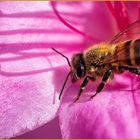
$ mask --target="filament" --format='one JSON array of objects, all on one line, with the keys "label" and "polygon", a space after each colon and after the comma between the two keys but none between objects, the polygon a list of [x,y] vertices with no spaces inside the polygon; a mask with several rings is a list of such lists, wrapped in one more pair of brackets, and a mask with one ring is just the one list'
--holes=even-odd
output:
[{"label": "filament", "polygon": [[115,19],[117,24],[120,31],[124,30],[128,25],[129,21],[128,23],[128,16],[126,7],[124,3],[122,2],[116,1],[118,2],[114,2],[114,7],[112,3],[108,1],[109,2],[105,2],[106,5],[112,15]]},{"label": "filament", "polygon": [[95,41],[95,38],[94,38],[90,35],[83,32],[74,27],[64,20],[57,10],[55,6],[56,3],[54,2],[50,2],[53,10],[55,14],[62,23],[69,28],[74,31],[80,34],[90,40]]}]

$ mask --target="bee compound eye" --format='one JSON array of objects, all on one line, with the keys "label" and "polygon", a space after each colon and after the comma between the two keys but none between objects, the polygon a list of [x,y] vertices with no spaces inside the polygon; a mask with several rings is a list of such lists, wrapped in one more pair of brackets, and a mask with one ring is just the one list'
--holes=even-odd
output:
[{"label": "bee compound eye", "polygon": [[80,78],[84,76],[84,67],[82,66],[78,66],[76,71],[77,77],[79,77]]}]

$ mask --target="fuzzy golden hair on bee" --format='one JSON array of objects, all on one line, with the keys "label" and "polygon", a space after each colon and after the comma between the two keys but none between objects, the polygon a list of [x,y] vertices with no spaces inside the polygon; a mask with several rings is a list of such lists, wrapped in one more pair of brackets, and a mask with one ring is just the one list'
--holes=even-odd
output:
[{"label": "fuzzy golden hair on bee", "polygon": [[88,65],[92,65],[96,66],[97,65],[101,63],[99,62],[103,62],[105,58],[114,54],[115,50],[115,45],[111,45],[106,43],[99,43],[101,44],[97,44],[90,47],[86,50],[85,50],[83,54],[84,54],[84,58],[86,62],[88,68]]},{"label": "fuzzy golden hair on bee", "polygon": [[[73,54],[73,56],[71,62],[69,60],[66,56],[53,48],[54,52],[55,51],[66,59],[68,64],[70,68],[70,71],[67,76],[62,87],[59,98],[59,100],[61,96],[67,81],[70,76],[71,76],[72,83],[73,83],[81,79],[82,81],[79,91],[75,100],[73,101],[75,102],[79,99],[83,91],[87,85],[89,80],[93,81],[93,82],[100,78],[102,80],[101,81],[95,93],[91,96],[91,100],[95,96],[102,91],[108,79],[112,78],[115,73],[122,73],[125,71],[138,75],[140,75],[140,40],[139,38],[135,39],[129,38],[126,39],[126,35],[129,34],[133,33],[135,36],[140,30],[140,20],[138,20],[130,25],[125,29],[121,32],[114,36],[110,42],[105,43],[105,42],[93,45],[89,47],[81,53]],[[134,32],[134,27],[136,31],[136,33],[134,33]]]}]

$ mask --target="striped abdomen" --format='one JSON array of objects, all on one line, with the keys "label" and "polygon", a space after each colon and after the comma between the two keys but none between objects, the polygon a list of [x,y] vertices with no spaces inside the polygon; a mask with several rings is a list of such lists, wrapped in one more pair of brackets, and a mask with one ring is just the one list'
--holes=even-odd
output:
[{"label": "striped abdomen", "polygon": [[117,45],[116,48],[116,52],[115,50],[116,55],[115,55],[117,60],[116,60],[118,63],[132,66],[140,66],[140,39],[136,39],[138,40],[133,40],[127,41],[123,43]]}]

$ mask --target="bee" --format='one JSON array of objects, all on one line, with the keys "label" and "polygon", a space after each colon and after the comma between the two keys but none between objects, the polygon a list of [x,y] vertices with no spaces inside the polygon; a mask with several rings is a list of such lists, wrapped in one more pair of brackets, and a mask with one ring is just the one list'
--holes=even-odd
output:
[{"label": "bee", "polygon": [[110,42],[105,42],[97,44],[94,45],[88,48],[81,53],[74,54],[70,63],[69,59],[64,55],[55,49],[53,47],[52,49],[59,54],[65,58],[66,58],[67,62],[70,67],[70,71],[67,76],[65,80],[60,93],[59,98],[60,99],[65,86],[70,75],[71,79],[72,83],[73,83],[81,79],[83,79],[83,80],[76,98],[74,101],[75,102],[79,99],[83,91],[87,85],[89,80],[94,81],[98,80],[96,79],[101,79],[101,81],[97,88],[96,93],[91,96],[91,100],[95,96],[102,91],[106,83],[109,78],[113,79],[113,75],[116,73],[122,73],[125,71],[136,74],[136,75],[140,75],[140,39],[137,37],[133,37],[140,33],[140,20],[138,20],[131,24],[125,29],[114,36]]}]

